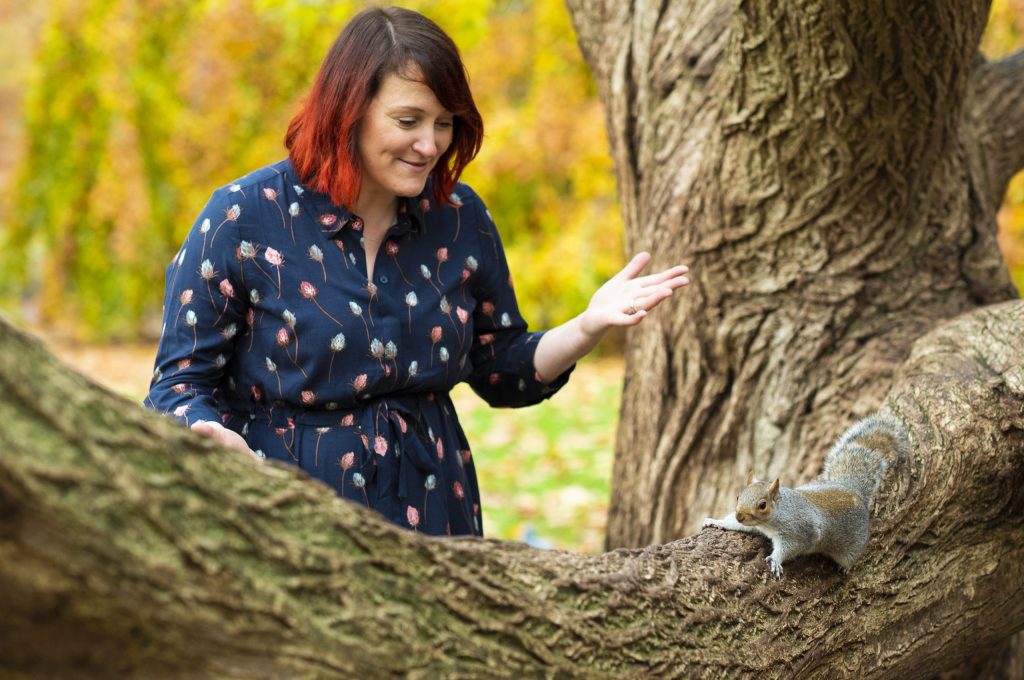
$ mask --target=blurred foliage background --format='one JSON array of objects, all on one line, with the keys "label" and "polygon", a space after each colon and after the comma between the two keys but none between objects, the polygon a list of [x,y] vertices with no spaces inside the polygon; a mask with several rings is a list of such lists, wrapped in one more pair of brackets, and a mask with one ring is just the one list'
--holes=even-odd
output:
[{"label": "blurred foliage background", "polygon": [[[1024,171],[1012,178],[998,217],[1000,246],[1009,266],[1011,276],[1019,291],[1024,295]],[[993,0],[989,21],[981,47],[984,54],[990,58],[997,58],[1024,47],[1024,0]]]},{"label": "blurred foliage background", "polygon": [[[285,156],[282,138],[327,49],[347,19],[367,2],[276,0],[53,0],[31,3],[3,2],[4,32],[19,44],[16,52],[8,40],[4,88],[5,154],[0,252],[0,305],[17,316],[52,330],[91,340],[123,340],[157,335],[163,271],[212,190],[247,172]],[[537,328],[556,324],[581,311],[592,291],[621,265],[622,229],[600,103],[577,48],[567,12],[559,0],[423,0],[398,3],[433,16],[460,44],[486,125],[486,141],[479,159],[464,176],[486,199],[504,234],[525,315]]]},{"label": "blurred foliage background", "polygon": [[[159,324],[164,269],[212,190],[255,168],[284,157],[283,135],[323,56],[345,21],[368,2],[313,0],[0,0],[0,207],[0,311],[43,333],[53,349],[77,368],[132,398],[141,398],[148,381]],[[622,227],[600,101],[578,49],[563,0],[409,0],[394,3],[427,13],[459,43],[487,129],[483,151],[464,177],[484,197],[503,234],[524,313],[536,328],[558,324],[583,309],[592,290],[623,265]],[[615,358],[583,362],[559,399],[517,412],[490,412],[466,390],[455,395],[478,462],[488,534],[502,538],[535,537],[559,547],[593,551],[601,549],[622,372]],[[1024,176],[1014,178],[999,216],[1001,245],[1018,288],[1024,289]],[[994,0],[982,50],[993,59],[1024,46],[1024,0]]]},{"label": "blurred foliage background", "polygon": [[[84,339],[119,340],[152,337],[159,326],[162,272],[211,190],[284,155],[282,136],[328,47],[345,21],[367,2],[312,0],[40,0],[30,3],[0,0],[0,55],[5,65],[0,82],[0,128],[4,151],[0,167],[0,307],[19,319]],[[401,3],[436,18],[461,46],[488,133],[483,151],[464,177],[485,197],[505,236],[524,311],[535,327],[546,327],[565,320],[583,308],[590,293],[622,263],[622,229],[600,103],[576,45],[568,14],[561,0],[412,0]],[[994,0],[983,49],[990,57],[1006,54],[1024,43],[1024,0]],[[1024,177],[1017,177],[1003,211],[1001,242],[1019,286],[1024,287]]]}]

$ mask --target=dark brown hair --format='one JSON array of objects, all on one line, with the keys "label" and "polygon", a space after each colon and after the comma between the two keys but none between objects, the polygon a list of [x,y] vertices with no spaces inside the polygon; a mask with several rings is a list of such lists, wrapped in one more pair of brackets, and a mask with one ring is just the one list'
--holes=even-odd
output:
[{"label": "dark brown hair", "polygon": [[406,75],[418,68],[424,82],[454,118],[452,143],[440,157],[431,173],[433,184],[432,197],[438,204],[445,204],[463,170],[479,151],[483,136],[483,123],[472,97],[465,68],[456,46],[449,36],[431,20],[416,12],[395,7],[365,9],[350,20],[333,44],[321,65],[310,93],[289,126],[285,140],[289,156],[303,183],[330,196],[334,204],[351,206],[359,196],[362,178],[356,142],[358,126],[385,78],[392,74]]}]

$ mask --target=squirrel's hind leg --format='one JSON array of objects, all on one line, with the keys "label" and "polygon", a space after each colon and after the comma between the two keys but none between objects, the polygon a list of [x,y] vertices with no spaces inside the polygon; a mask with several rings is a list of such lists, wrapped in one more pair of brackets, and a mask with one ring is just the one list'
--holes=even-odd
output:
[{"label": "squirrel's hind leg", "polygon": [[848,575],[850,572],[852,567],[860,556],[860,553],[846,552],[845,553],[831,554],[829,556],[840,568],[844,575]]}]

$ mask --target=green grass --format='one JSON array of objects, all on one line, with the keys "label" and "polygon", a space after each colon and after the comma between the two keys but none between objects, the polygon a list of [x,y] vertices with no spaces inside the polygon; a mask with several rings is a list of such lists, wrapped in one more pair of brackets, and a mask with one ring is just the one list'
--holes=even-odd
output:
[{"label": "green grass", "polygon": [[569,382],[558,394],[541,404],[523,409],[490,409],[463,384],[453,393],[464,429],[472,449],[481,488],[485,535],[494,538],[522,541],[528,529],[556,547],[581,552],[601,552],[609,497],[615,433],[621,393],[621,363],[613,360],[582,361]]}]

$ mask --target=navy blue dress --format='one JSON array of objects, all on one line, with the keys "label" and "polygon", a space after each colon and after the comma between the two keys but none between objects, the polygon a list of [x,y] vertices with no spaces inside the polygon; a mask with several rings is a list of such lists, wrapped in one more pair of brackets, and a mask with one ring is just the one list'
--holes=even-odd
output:
[{"label": "navy blue dress", "polygon": [[256,171],[214,193],[167,270],[163,328],[147,405],[189,424],[214,419],[242,435],[258,455],[295,464],[342,496],[373,508],[400,525],[432,534],[482,534],[478,488],[471,451],[448,393],[455,384],[465,381],[492,406],[527,406],[549,397],[567,381],[570,370],[548,385],[535,373],[533,357],[541,333],[531,333],[519,312],[499,234],[480,197],[462,183],[450,197],[454,205],[439,206],[424,195],[402,200],[398,217],[376,256],[373,281],[368,281],[360,218],[301,184],[289,160]]}]

